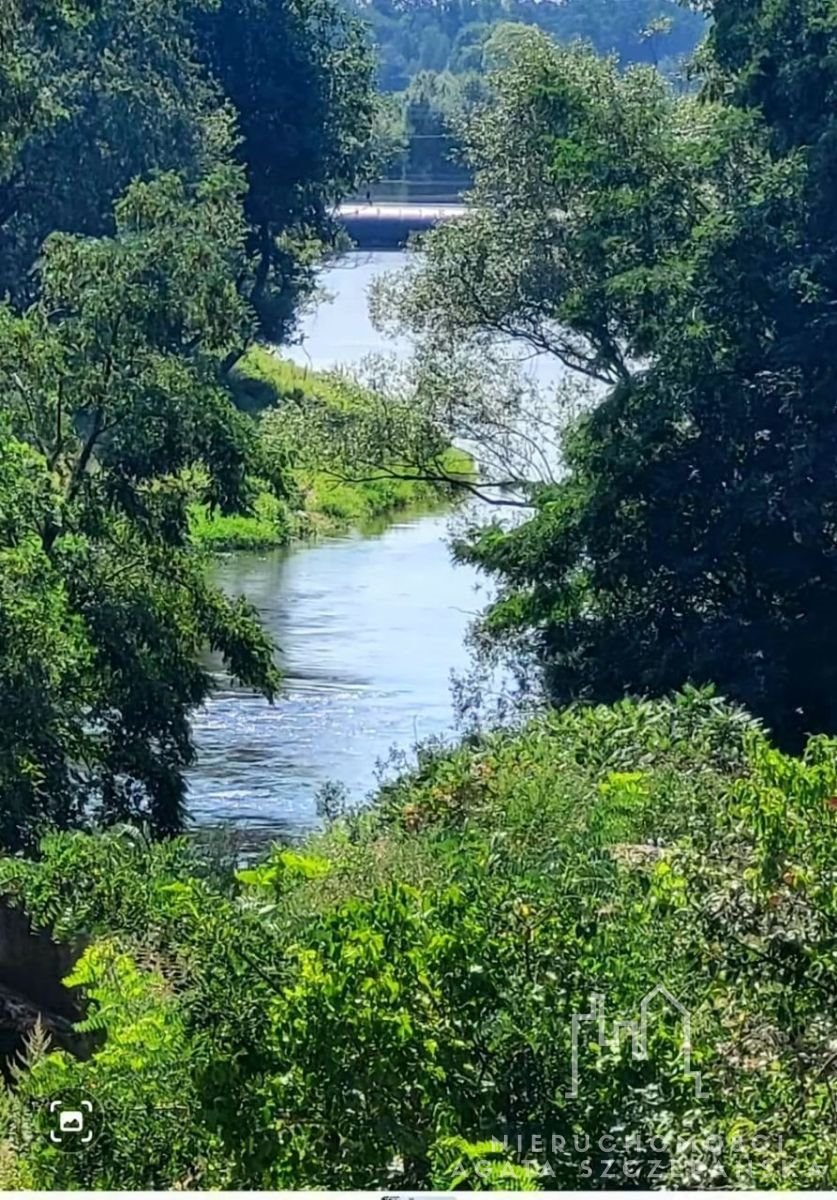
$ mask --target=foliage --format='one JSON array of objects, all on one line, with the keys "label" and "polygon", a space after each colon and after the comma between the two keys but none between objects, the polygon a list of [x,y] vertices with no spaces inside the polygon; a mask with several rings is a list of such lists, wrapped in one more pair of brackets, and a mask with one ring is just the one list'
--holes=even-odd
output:
[{"label": "foliage", "polygon": [[477,71],[459,74],[423,70],[417,73],[404,91],[386,98],[392,122],[391,143],[384,179],[375,182],[375,198],[431,202],[435,200],[450,201],[470,184],[470,175],[462,160],[462,147],[459,129],[470,111],[485,100],[486,88],[484,77]]},{"label": "foliage", "polygon": [[[371,59],[360,24],[332,0],[308,0],[304,3],[193,3],[189,0],[98,0],[92,3],[5,5],[0,29],[0,79],[4,92],[0,116],[0,293],[9,292],[19,310],[35,299],[33,268],[44,239],[54,230],[98,236],[113,234],[113,204],[135,178],[176,170],[192,185],[222,164],[239,163],[245,178],[246,249],[255,266],[236,279],[240,290],[257,312],[263,333],[281,340],[292,329],[298,298],[312,287],[312,267],[335,233],[327,208],[363,177],[369,164],[375,108]],[[231,350],[230,363],[246,348],[246,342]]]},{"label": "foliage", "polygon": [[[107,1031],[107,1040],[94,1057],[84,1085],[85,1094],[94,1100],[105,1131],[85,1153],[84,1172],[91,1188],[106,1188],[121,1179],[123,1186],[163,1186],[174,1180],[179,1188],[223,1183],[226,1164],[217,1139],[201,1120],[195,1073],[203,1059],[200,1043],[188,1034],[171,985],[158,971],[142,969],[113,943],[103,939],[84,953],[66,983],[85,989],[94,1014],[80,1025],[84,1030]],[[44,1103],[56,1096],[73,1098],[80,1083],[76,1062],[64,1052],[53,1053],[36,1062],[25,1079],[30,1104]],[[28,1168],[50,1188],[72,1187],[78,1174],[69,1154],[53,1146],[43,1134],[32,1139]]]},{"label": "foliage", "polygon": [[[388,784],[372,811],[339,819],[304,848],[275,848],[264,863],[240,870],[233,895],[205,871],[189,842],[153,847],[135,834],[55,835],[44,844],[40,861],[0,860],[1,891],[66,939],[83,932],[93,941],[73,972],[88,994],[87,1024],[108,1036],[87,1062],[52,1053],[23,1076],[11,1108],[60,1089],[90,1089],[126,1116],[104,1132],[93,1155],[52,1155],[46,1143],[20,1143],[14,1169],[38,1186],[415,1187],[517,1188],[632,1185],[832,1186],[829,1044],[833,1038],[832,855],[837,745],[815,739],[801,760],[779,754],[752,720],[706,693],[688,692],[669,701],[567,710],[423,759],[416,771]],[[625,1039],[581,1046],[578,1095],[569,1092],[571,1015],[588,1012],[592,992],[605,995],[608,1021],[633,1017],[643,996],[662,983],[691,1011],[691,1063],[682,1061],[680,1018],[655,1009],[645,1058],[634,1058]],[[542,1131],[542,1148],[516,1144],[517,1130]]]},{"label": "foliage", "polygon": [[33,844],[43,826],[145,819],[161,833],[178,828],[183,816],[183,769],[192,759],[188,714],[209,693],[210,677],[197,663],[206,642],[222,652],[234,674],[271,694],[275,682],[270,647],[246,604],[228,601],[210,586],[187,541],[187,469],[202,468],[207,502],[228,510],[239,507],[254,440],[249,421],[237,412],[217,377],[218,364],[249,321],[233,282],[243,254],[237,173],[226,171],[209,177],[191,194],[175,175],[134,185],[118,205],[116,237],[96,240],[56,234],[44,249],[40,302],[21,317],[0,309],[0,373],[6,429],[2,478],[3,621],[0,630],[3,706],[11,715],[2,732],[3,840],[8,845]]},{"label": "foliage", "polygon": [[[45,238],[55,230],[95,235],[113,232],[113,205],[134,178],[159,170],[179,171],[193,182],[229,155],[234,139],[230,115],[221,110],[216,89],[195,62],[189,42],[189,23],[186,6],[172,0],[120,3],[107,0],[87,7],[88,19],[72,24],[56,41],[45,16],[27,39],[25,25],[10,46],[10,53],[20,62],[31,43],[26,69],[32,92],[41,97],[41,119],[31,121],[0,190],[0,292],[9,292],[20,309],[34,300],[37,281],[31,270]],[[53,51],[42,56],[36,48],[46,39]]]},{"label": "foliage", "polygon": [[[702,99],[677,97],[647,68],[620,73],[584,51],[558,49],[533,33],[507,41],[491,107],[474,118],[468,133],[476,180],[472,215],[437,231],[396,301],[435,364],[464,351],[486,357],[498,341],[549,355],[595,382],[599,394],[561,428],[562,471],[517,475],[515,483],[532,508],[529,521],[475,530],[459,553],[499,578],[499,595],[483,626],[487,642],[535,656],[555,701],[664,693],[686,681],[712,683],[769,721],[784,745],[800,746],[805,732],[837,728],[828,615],[835,603],[834,495],[828,462],[835,435],[830,344],[834,241],[830,146],[833,120],[820,73],[835,31],[813,12],[775,4],[724,5],[701,62],[707,80]],[[537,441],[525,409],[506,408],[506,420]],[[803,121],[794,99],[798,76],[809,100]]]},{"label": "foliage", "polygon": [[217,510],[211,510],[204,504],[193,504],[189,511],[190,534],[197,544],[212,552],[223,552],[233,550],[265,550],[287,545],[293,537],[302,535],[299,521],[289,509],[287,503],[268,491],[260,491],[253,500],[248,513],[225,514]]},{"label": "foliage", "polygon": [[492,104],[475,112],[467,126],[467,155],[477,174],[468,218],[442,226],[426,241],[427,257],[414,263],[395,293],[386,292],[379,304],[420,332],[444,339],[445,350],[458,338],[469,338],[481,353],[499,338],[522,342],[529,352],[554,354],[564,366],[607,384],[629,379],[631,362],[645,357],[668,324],[672,302],[683,285],[682,242],[703,212],[701,195],[711,171],[724,186],[727,117],[722,111],[690,100],[677,100],[657,73],[643,67],[621,73],[615,63],[578,48],[564,49],[533,32],[509,28],[496,44],[497,68],[491,78]]},{"label": "foliage", "polygon": [[539,28],[559,42],[568,43],[580,39],[590,43],[601,54],[617,54],[624,63],[673,61],[690,52],[705,29],[700,17],[667,0],[568,0],[561,4],[542,4],[529,0],[501,3],[497,0],[470,0],[459,2],[402,4],[388,0],[357,1],[356,10],[369,24],[380,53],[379,83],[385,91],[402,92],[416,75],[424,71],[449,71],[457,73],[482,70],[484,44],[498,24],[509,21]]},{"label": "foliage", "polygon": [[372,83],[373,61],[361,24],[334,0],[308,0],[279,4],[264,0],[222,0],[198,13],[196,38],[199,54],[237,113],[240,139],[236,154],[244,169],[248,186],[244,201],[249,230],[248,251],[257,264],[247,295],[258,316],[263,334],[274,341],[283,341],[291,325],[298,295],[313,287],[313,268],[322,249],[336,236],[328,210],[346,193],[354,190],[374,167],[373,153],[376,104]]},{"label": "foliage", "polygon": [[421,467],[401,465],[393,450],[404,447],[404,439],[392,439],[393,425],[407,418],[408,406],[400,403],[397,412],[375,386],[339,373],[311,372],[254,345],[236,365],[231,379],[237,407],[258,417],[260,469],[273,476],[273,487],[256,475],[249,480],[252,496],[245,511],[227,514],[197,502],[190,506],[190,533],[197,544],[210,550],[266,550],[312,534],[326,533],[350,524],[363,525],[405,509],[425,507],[454,498],[455,480],[472,478],[473,468],[469,455],[446,444],[437,429],[422,428],[420,439],[428,445],[431,459]]},{"label": "foliage", "polygon": [[189,536],[191,519],[209,543],[237,541],[254,505],[258,543],[289,536],[291,487],[283,462],[266,462],[254,422],[233,404],[228,372],[260,330],[282,337],[288,332],[318,256],[334,232],[326,209],[366,170],[374,112],[370,59],[359,23],[330,1],[206,5],[188,0],[45,0],[24,4],[9,0],[0,12],[0,296],[0,561],[0,699],[9,716],[0,735],[0,842],[32,849],[46,828],[147,821],[158,835],[179,830],[184,820],[184,772],[193,758],[189,716],[211,691],[211,677],[198,663],[207,645],[220,652],[233,676],[271,696],[277,683],[271,648],[247,604],[229,600],[211,586]]},{"label": "foliage", "polygon": [[[323,6],[226,5],[194,13],[173,2],[116,6],[12,5],[0,17],[0,163],[11,302],[0,309],[0,838],[37,855],[0,857],[0,895],[80,953],[67,985],[80,989],[90,1056],[53,1052],[37,1026],[0,1102],[0,1182],[26,1188],[597,1188],[622,1186],[833,1187],[837,742],[804,731],[834,728],[834,503],[832,110],[835,19],[815,1],[725,0],[700,59],[703,96],[678,98],[652,69],[628,70],[512,26],[492,38],[492,100],[468,119],[475,211],[434,233],[406,285],[381,293],[424,338],[417,363],[381,387],[339,376],[309,377],[260,350],[240,358],[261,327],[286,328],[335,190],[362,175],[373,121],[358,27]],[[473,462],[451,444],[483,432],[529,520],[474,531],[459,552],[501,579],[482,636],[535,654],[555,699],[606,697],[611,707],[575,703],[451,748],[422,747],[414,770],[386,783],[367,812],[340,813],[339,794],[323,797],[330,824],[320,835],[239,869],[186,839],[153,840],[180,827],[191,710],[211,688],[198,654],[209,643],[237,678],[272,694],[272,652],[250,611],[213,591],[189,534],[254,510],[275,526],[299,507],[353,518],[435,488],[474,487]],[[525,390],[482,396],[498,338],[551,354],[604,389],[563,428],[563,473],[527,478],[502,451],[511,427],[544,458]],[[60,1154],[32,1127],[46,1097],[88,1093],[111,1115],[90,1154]],[[51,170],[49,146],[65,130],[58,170],[75,163],[91,184],[43,247],[25,213],[53,220],[19,196]],[[610,1021],[635,1021],[645,999],[674,997],[689,1013],[688,1059],[682,1008],[654,1006],[641,1055],[625,1036],[571,1038],[598,995]],[[669,700],[622,700],[623,693],[715,679],[802,753],[776,748],[758,718],[690,684]],[[310,127],[288,126],[288,103],[299,78],[311,86]],[[658,4],[637,38],[650,57],[669,32]],[[444,65],[439,9],[419,47],[427,66]],[[286,174],[273,173],[277,117],[289,141]],[[91,141],[93,96],[103,106],[101,146]],[[234,148],[224,93],[236,108],[243,140]],[[583,11],[572,2],[550,14],[560,23]],[[112,38],[114,74],[96,75]],[[146,106],[134,129],[125,97]]]},{"label": "foliage", "polygon": [[64,38],[77,24],[90,17],[94,6],[86,0],[42,0],[38,3],[23,4],[16,0],[7,0],[0,12],[0,180],[4,179],[21,147],[32,133],[55,114],[54,101],[37,72],[45,60],[54,61],[53,56],[60,50]]},{"label": "foliage", "polygon": [[[438,426],[415,428],[410,400],[384,391],[376,378],[355,378],[339,372],[309,372],[261,347],[253,347],[237,366],[234,377],[237,402],[243,409],[261,412],[259,427],[262,457],[284,481],[289,503],[293,509],[293,525],[275,526],[269,512],[274,506],[269,497],[259,497],[262,519],[237,518],[235,526],[214,517],[210,525],[195,525],[198,537],[223,541],[227,533],[240,532],[239,547],[252,538],[253,543],[282,540],[283,530],[300,534],[327,531],[350,523],[361,524],[406,508],[425,506],[453,497],[456,479],[472,477],[473,467],[469,455],[450,446]],[[421,442],[424,454],[422,464],[401,462],[399,456],[408,444],[412,447]]]},{"label": "foliage", "polygon": [[670,3],[621,2],[616,6],[591,0],[572,0],[562,5],[521,3],[498,5],[482,1],[468,5],[410,5],[390,8],[374,2],[360,7],[379,46],[381,79],[390,123],[379,127],[383,157],[373,190],[375,199],[450,201],[466,190],[473,180],[463,152],[468,137],[463,132],[470,113],[488,99],[487,77],[497,63],[497,46],[538,27],[559,43],[587,42],[598,53],[613,54],[623,69],[633,63],[650,63],[683,85],[683,59],[694,49],[705,27],[700,17]]}]

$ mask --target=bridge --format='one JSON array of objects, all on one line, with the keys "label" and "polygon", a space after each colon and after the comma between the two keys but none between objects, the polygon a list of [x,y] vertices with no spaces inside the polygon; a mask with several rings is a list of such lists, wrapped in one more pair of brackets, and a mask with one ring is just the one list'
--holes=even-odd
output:
[{"label": "bridge", "polygon": [[394,249],[404,246],[411,234],[425,231],[442,222],[461,218],[467,211],[466,205],[459,203],[436,203],[380,202],[372,200],[364,202],[349,202],[339,205],[334,211],[334,215],[355,243],[362,249]]}]

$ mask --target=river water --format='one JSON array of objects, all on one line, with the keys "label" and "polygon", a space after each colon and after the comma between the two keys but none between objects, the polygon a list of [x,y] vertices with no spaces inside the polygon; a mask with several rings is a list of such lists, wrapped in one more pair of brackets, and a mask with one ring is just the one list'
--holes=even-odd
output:
[{"label": "river water", "polygon": [[[454,719],[450,688],[451,671],[462,671],[469,663],[464,639],[470,619],[485,604],[472,570],[452,564],[445,539],[447,515],[431,513],[398,520],[375,533],[352,533],[263,555],[239,553],[225,557],[216,567],[216,580],[229,594],[243,594],[256,606],[277,645],[285,682],[274,706],[220,678],[216,694],[194,720],[198,760],[189,777],[189,808],[198,823],[232,822],[249,833],[299,835],[317,825],[315,794],[326,781],[342,781],[355,801],[361,799],[374,787],[376,762],[394,748],[408,752],[418,739],[451,731]],[[333,298],[310,314],[304,326],[302,343],[290,353],[315,368],[358,363],[369,352],[403,352],[404,347],[383,342],[368,320],[365,295],[372,278],[404,261],[401,253],[354,254],[324,274],[323,285]]]}]

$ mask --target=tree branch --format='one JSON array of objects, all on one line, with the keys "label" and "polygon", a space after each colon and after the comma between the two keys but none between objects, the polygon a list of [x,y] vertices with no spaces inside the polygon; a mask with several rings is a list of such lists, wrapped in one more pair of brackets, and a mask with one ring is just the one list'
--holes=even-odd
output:
[{"label": "tree branch", "polygon": [[487,481],[481,484],[450,474],[441,469],[431,470],[422,469],[410,474],[390,468],[380,466],[372,469],[378,473],[370,475],[352,475],[325,469],[324,473],[341,482],[357,484],[378,482],[388,479],[394,479],[410,482],[442,483],[465,490],[480,500],[497,507],[512,507],[520,509],[531,509],[535,507],[532,501],[492,496],[485,493],[484,488],[504,488],[521,487],[522,481],[515,479],[496,481]]}]

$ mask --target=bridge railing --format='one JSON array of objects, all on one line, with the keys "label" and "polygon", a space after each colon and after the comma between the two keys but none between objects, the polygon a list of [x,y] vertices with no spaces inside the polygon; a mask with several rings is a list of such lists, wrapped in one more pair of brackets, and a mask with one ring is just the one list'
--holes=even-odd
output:
[{"label": "bridge railing", "polygon": [[357,245],[362,248],[397,248],[405,245],[411,234],[425,231],[442,222],[462,218],[468,209],[461,202],[439,203],[408,203],[388,201],[365,200],[361,202],[344,202],[334,210],[334,215]]}]

